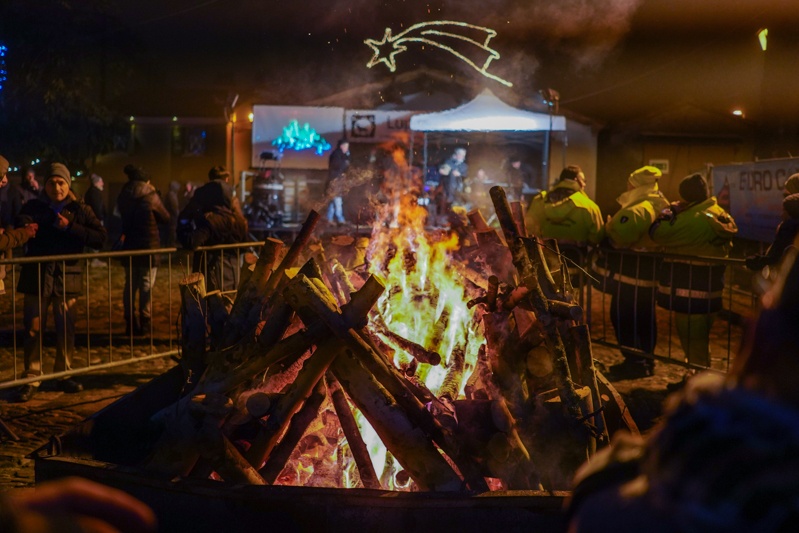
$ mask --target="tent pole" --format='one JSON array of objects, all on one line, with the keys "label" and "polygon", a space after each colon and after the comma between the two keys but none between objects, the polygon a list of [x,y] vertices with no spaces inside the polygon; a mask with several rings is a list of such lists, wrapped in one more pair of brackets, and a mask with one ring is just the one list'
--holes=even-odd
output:
[{"label": "tent pole", "polygon": [[408,164],[408,168],[412,168],[413,164],[414,154],[414,134],[413,130],[409,130],[409,145]]},{"label": "tent pole", "polygon": [[545,132],[542,154],[542,169],[541,184],[540,190],[548,190],[549,186],[549,170],[550,148],[551,126],[551,116],[550,119],[550,129]]},{"label": "tent pole", "polygon": [[427,180],[428,154],[428,137],[427,132],[423,132],[423,174],[422,178],[423,182]]}]

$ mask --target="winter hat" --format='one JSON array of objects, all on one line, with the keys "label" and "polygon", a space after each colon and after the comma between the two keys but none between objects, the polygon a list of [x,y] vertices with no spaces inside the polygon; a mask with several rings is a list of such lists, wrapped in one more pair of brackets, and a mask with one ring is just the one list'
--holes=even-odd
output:
[{"label": "winter hat", "polygon": [[628,181],[632,186],[637,187],[648,185],[654,185],[662,175],[662,172],[657,167],[649,166],[645,166],[636,170],[629,176]]},{"label": "winter hat", "polygon": [[796,194],[791,194],[785,197],[782,204],[784,209],[788,214],[792,218],[799,218],[799,193],[794,193]]},{"label": "winter hat", "polygon": [[9,163],[7,159],[0,155],[0,176],[2,176],[6,174],[8,170],[9,166]]},{"label": "winter hat", "polygon": [[132,181],[136,180],[141,181],[148,181],[149,177],[143,169],[135,166],[131,164],[129,164],[124,167],[123,172],[127,175],[129,180]]},{"label": "winter hat", "polygon": [[230,178],[230,173],[222,166],[215,166],[209,170],[208,177],[210,181],[221,180],[226,180]]},{"label": "winter hat", "polygon": [[582,172],[581,168],[576,165],[569,165],[562,170],[559,177],[559,182],[567,179],[572,180],[576,180]]},{"label": "winter hat", "polygon": [[64,164],[60,163],[52,163],[49,168],[49,171],[45,180],[45,185],[52,177],[59,177],[65,180],[71,188],[71,176],[70,172]]},{"label": "winter hat", "polygon": [[789,177],[786,181],[784,185],[784,195],[786,196],[794,194],[799,193],[799,173],[795,173]]},{"label": "winter hat", "polygon": [[702,202],[708,198],[707,183],[705,179],[699,174],[693,174],[684,178],[679,185],[679,194],[684,200],[690,203]]}]

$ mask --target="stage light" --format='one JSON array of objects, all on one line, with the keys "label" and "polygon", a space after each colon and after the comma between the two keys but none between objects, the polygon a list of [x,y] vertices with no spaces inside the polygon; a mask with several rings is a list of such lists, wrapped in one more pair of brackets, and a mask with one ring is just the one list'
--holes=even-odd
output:
[{"label": "stage light", "polygon": [[248,115],[248,119],[251,124],[254,120],[254,113],[252,112],[251,111]]},{"label": "stage light", "polygon": [[744,114],[743,110],[739,109],[734,109],[732,112],[733,115],[744,118]]},{"label": "stage light", "polygon": [[761,48],[764,52],[767,50],[767,45],[768,29],[766,28],[762,28],[764,29],[759,30],[757,34]]}]

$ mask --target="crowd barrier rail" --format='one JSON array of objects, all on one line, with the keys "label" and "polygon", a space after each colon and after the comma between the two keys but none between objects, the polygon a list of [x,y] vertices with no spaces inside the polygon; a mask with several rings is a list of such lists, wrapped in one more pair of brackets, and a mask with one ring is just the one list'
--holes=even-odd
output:
[{"label": "crowd barrier rail", "polygon": [[[601,249],[594,249],[584,255],[575,286],[580,288],[579,300],[583,303],[593,342],[619,350],[621,354],[631,354],[696,370],[728,371],[739,348],[747,322],[754,317],[758,304],[754,283],[754,273],[745,268],[743,259],[739,259]],[[704,350],[701,330],[708,326],[709,359],[699,361]],[[650,330],[638,321],[650,322],[654,327]],[[618,310],[626,305],[628,312]]]},{"label": "crowd barrier rail", "polygon": [[[263,245],[263,240],[229,245],[200,247],[193,251],[171,248],[0,259],[0,265],[5,266],[5,294],[0,295],[0,390],[37,382],[65,378],[153,359],[179,356],[180,345],[178,324],[180,307],[179,281],[193,270],[195,253],[200,259],[200,270],[207,276],[207,259],[217,253],[222,261],[228,256],[237,268],[233,275],[233,283],[237,283],[244,253]],[[134,264],[156,270],[150,294],[151,319],[142,332],[136,332],[127,323],[124,310],[126,276],[130,282],[127,297],[139,307],[138,295],[133,294],[133,280]],[[82,280],[80,294],[67,294],[62,290],[58,296],[43,295],[41,290],[42,270],[51,262],[61,273],[80,265]],[[28,298],[28,305],[37,304],[42,320],[33,328],[25,328],[25,295],[17,291],[21,267],[32,263],[39,274],[39,294]],[[70,350],[68,334],[59,340],[56,326],[57,315],[61,317],[59,326],[74,328],[74,348]],[[70,356],[65,370],[54,370],[58,343]],[[25,342],[31,354],[30,372],[25,369]],[[71,311],[74,321],[63,318],[67,311]],[[43,333],[37,336],[30,332],[37,327]]]},{"label": "crowd barrier rail", "polygon": [[[245,252],[259,250],[264,241],[204,247],[193,251],[171,248],[152,250],[88,253],[64,256],[26,257],[0,260],[0,265],[6,265],[5,294],[0,296],[0,389],[109,369],[150,359],[179,356],[180,341],[178,337],[180,301],[179,281],[193,270],[194,253],[206,259],[213,254],[229,257],[235,268],[233,288],[223,287],[222,292],[232,292],[235,288]],[[602,279],[597,261],[602,256],[596,250],[583,254],[580,267],[572,280],[591,332],[593,342],[656,360],[699,370],[709,369],[726,372],[739,345],[746,319],[753,316],[757,300],[752,287],[752,273],[743,269],[743,260],[696,257],[616,251],[605,252],[605,258],[616,253],[618,260],[636,264],[641,275],[642,258],[660,265],[670,261],[681,261],[687,266],[689,274],[711,265],[723,268],[724,285],[721,294],[722,307],[716,313],[710,335],[710,364],[700,365],[687,361],[676,330],[676,313],[654,305],[653,313],[656,319],[657,339],[652,347],[620,344],[612,324],[611,307],[614,290],[600,290]],[[38,336],[38,364],[42,374],[27,375],[24,366],[24,344],[29,333],[24,327],[24,296],[16,291],[21,265],[35,264],[40,271],[44,264],[53,262],[65,271],[68,263],[82,263],[83,291],[78,297],[62,295],[50,304],[74,308],[75,344],[68,369],[54,372],[55,344],[52,333],[46,330],[47,323],[41,324],[43,334]],[[159,265],[151,293],[152,319],[140,336],[127,331],[123,303],[126,272],[132,272],[133,261],[145,256],[150,267]],[[655,269],[638,290],[657,290],[662,271]],[[40,310],[47,303],[39,293],[38,302]],[[647,309],[633,309],[633,316],[638,316]],[[621,328],[635,328],[636,324],[622,323]],[[635,305],[644,305],[638,298]]]}]

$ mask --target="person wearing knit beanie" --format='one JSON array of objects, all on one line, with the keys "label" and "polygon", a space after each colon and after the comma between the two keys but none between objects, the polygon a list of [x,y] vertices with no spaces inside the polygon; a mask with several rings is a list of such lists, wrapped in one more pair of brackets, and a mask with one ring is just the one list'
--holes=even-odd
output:
[{"label": "person wearing knit beanie", "polygon": [[50,165],[48,174],[45,182],[49,180],[54,177],[58,177],[63,179],[68,182],[71,188],[71,175],[69,170],[64,164],[56,162]]},{"label": "person wearing knit beanie", "polygon": [[[71,180],[71,176],[70,172],[64,164],[60,163],[52,163],[46,176],[44,189],[47,197],[55,204],[60,204],[68,200],[70,196]],[[63,226],[66,222],[59,217],[59,224]]]},{"label": "person wearing knit beanie", "polygon": [[707,187],[707,183],[703,176],[697,173],[683,178],[679,185],[679,193],[682,199],[691,204],[701,202],[705,200],[709,197]]},{"label": "person wearing knit beanie", "polygon": [[[77,200],[70,190],[72,180],[70,170],[62,163],[52,163],[45,174],[44,194],[25,202],[17,218],[17,227],[35,223],[38,227],[35,237],[26,242],[26,257],[36,257],[38,262],[22,263],[17,285],[17,294],[23,294],[23,325],[25,333],[23,368],[20,375],[24,377],[36,377],[41,375],[47,357],[42,349],[45,342],[42,336],[44,328],[39,325],[46,322],[48,308],[52,307],[56,332],[55,355],[52,371],[57,374],[71,369],[71,359],[75,350],[75,322],[77,315],[76,299],[86,296],[86,284],[85,260],[46,259],[50,256],[68,256],[83,253],[86,247],[99,249],[107,236],[107,231],[86,204]],[[63,392],[74,393],[84,389],[80,383],[70,377],[55,381],[55,388]],[[32,381],[17,390],[12,399],[18,402],[28,401],[36,392],[38,386]]]}]

